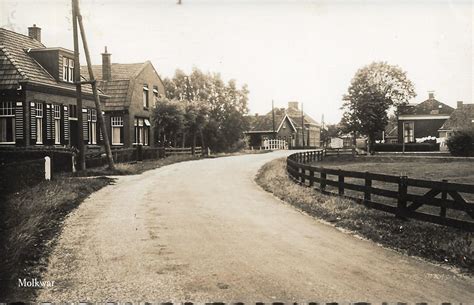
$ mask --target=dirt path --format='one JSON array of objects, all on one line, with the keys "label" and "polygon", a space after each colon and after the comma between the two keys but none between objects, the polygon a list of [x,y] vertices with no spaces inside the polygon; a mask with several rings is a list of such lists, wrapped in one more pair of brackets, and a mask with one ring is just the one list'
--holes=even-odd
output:
[{"label": "dirt path", "polygon": [[168,166],[136,176],[120,177],[116,184],[105,188],[92,195],[68,218],[44,279],[55,281],[55,287],[42,290],[37,301],[209,301],[348,301],[437,301],[466,302],[474,300],[474,280],[458,276],[437,266],[384,249],[371,242],[358,239],[319,222],[284,204],[259,188],[252,179],[259,167],[270,160],[288,153],[286,151],[267,154],[241,156],[185,162]]}]

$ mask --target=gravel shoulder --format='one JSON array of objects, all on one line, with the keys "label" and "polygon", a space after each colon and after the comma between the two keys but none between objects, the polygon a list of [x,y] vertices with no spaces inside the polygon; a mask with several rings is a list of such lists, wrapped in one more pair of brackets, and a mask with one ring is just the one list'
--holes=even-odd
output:
[{"label": "gravel shoulder", "polygon": [[291,153],[285,150],[271,153],[192,161],[170,165],[138,175],[117,177],[116,183],[106,187],[90,196],[67,219],[43,279],[55,281],[55,287],[39,291],[37,302],[48,301],[52,302],[78,300],[85,301],[229,301],[294,301],[329,300],[431,302],[467,302],[474,299],[474,280],[456,274],[432,264],[385,249],[369,241],[359,239],[313,219],[280,201],[260,188],[253,180],[259,168],[268,161]]}]

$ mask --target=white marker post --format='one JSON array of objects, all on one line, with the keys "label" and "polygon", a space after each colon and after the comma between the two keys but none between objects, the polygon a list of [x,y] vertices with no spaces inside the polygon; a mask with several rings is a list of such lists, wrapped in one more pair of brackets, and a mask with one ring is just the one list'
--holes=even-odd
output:
[{"label": "white marker post", "polygon": [[51,158],[47,156],[45,158],[44,156],[45,162],[45,180],[51,180]]}]

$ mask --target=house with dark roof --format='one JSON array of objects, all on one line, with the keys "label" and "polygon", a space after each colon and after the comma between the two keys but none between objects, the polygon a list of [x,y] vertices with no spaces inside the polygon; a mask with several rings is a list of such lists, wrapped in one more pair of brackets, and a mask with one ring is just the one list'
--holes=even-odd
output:
[{"label": "house with dark roof", "polygon": [[273,139],[286,141],[288,147],[320,147],[320,138],[321,128],[320,124],[308,115],[300,110],[297,102],[288,102],[288,108],[276,108],[264,115],[249,116],[249,121],[250,129],[245,132],[249,140],[249,145],[253,147],[262,147],[265,140]]},{"label": "house with dark roof", "polygon": [[[103,110],[105,113],[105,121],[110,130],[110,136],[112,147],[130,147],[135,145],[154,146],[154,140],[153,128],[151,128],[151,120],[152,110],[158,98],[165,93],[164,85],[160,77],[150,61],[139,63],[124,64],[118,63],[111,63],[111,54],[107,52],[107,47],[102,55],[102,65],[93,65],[92,68],[99,87],[101,91],[108,95],[108,98],[103,105]],[[87,70],[87,66],[80,69]]]},{"label": "house with dark roof", "polygon": [[[82,85],[83,109],[77,109],[76,98],[76,87],[74,83],[74,56],[73,51],[60,47],[49,48],[41,43],[41,28],[34,25],[28,28],[28,35],[23,35],[0,27],[0,148],[23,147],[65,147],[78,146],[78,133],[82,128],[85,144],[90,147],[96,146],[100,140],[100,133],[97,124],[97,114],[95,108],[91,85]],[[78,126],[77,122],[78,114],[83,116],[83,126]],[[100,94],[102,100],[107,96]]]},{"label": "house with dark roof", "polygon": [[411,143],[423,140],[424,139],[437,139],[439,134],[438,131],[450,116],[454,110],[453,108],[435,99],[433,92],[429,92],[429,96],[428,99],[418,104],[410,104],[398,107],[398,128],[398,143]]},{"label": "house with dark roof", "polygon": [[457,101],[457,108],[452,112],[450,116],[438,130],[441,141],[441,149],[446,150],[447,148],[445,144],[447,139],[454,134],[454,132],[462,130],[474,130],[474,104],[465,104],[461,101]]}]

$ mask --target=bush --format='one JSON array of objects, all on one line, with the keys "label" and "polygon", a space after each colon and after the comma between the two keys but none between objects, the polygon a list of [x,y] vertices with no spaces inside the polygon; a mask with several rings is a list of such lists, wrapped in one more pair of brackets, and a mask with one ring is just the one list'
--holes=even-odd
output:
[{"label": "bush", "polygon": [[463,156],[465,157],[474,156],[474,130],[461,130],[463,131],[458,131],[454,133],[454,135],[449,138],[446,143],[450,152],[454,156]]}]

